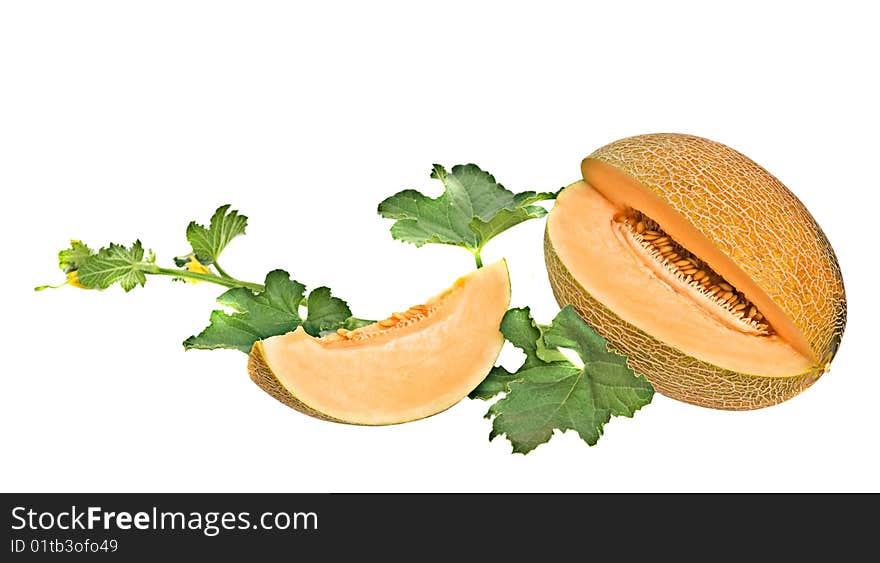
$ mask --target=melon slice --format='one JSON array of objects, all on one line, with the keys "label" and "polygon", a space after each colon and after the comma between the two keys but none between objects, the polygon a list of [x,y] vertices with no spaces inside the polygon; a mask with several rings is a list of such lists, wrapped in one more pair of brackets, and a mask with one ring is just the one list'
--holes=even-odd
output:
[{"label": "melon slice", "polygon": [[342,330],[320,338],[311,337],[300,327],[293,332],[256,342],[249,357],[249,372],[253,381],[276,399],[295,409],[321,419],[361,425],[385,425],[417,420],[440,412],[460,401],[482,381],[493,366],[504,342],[499,327],[510,301],[510,286],[506,262],[500,261],[459,278],[450,288],[426,302],[373,324],[351,331]]},{"label": "melon slice", "polygon": [[623,139],[600,149],[582,162],[583,180],[564,189],[550,214],[545,235],[545,257],[554,293],[561,304],[570,304],[619,351],[626,355],[632,368],[649,379],[659,392],[680,400],[709,407],[738,410],[764,407],[788,399],[812,384],[826,370],[839,345],[847,313],[844,287],[835,255],[823,232],[799,200],[769,173],[743,155],[719,143],[688,135],[658,134]]}]

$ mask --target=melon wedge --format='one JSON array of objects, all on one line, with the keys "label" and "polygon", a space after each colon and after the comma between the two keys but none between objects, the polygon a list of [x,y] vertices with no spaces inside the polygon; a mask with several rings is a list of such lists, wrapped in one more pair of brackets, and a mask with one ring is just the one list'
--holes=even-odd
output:
[{"label": "melon wedge", "polygon": [[424,303],[371,325],[318,338],[309,335],[300,327],[293,332],[256,342],[249,357],[249,371],[252,380],[265,391],[288,406],[315,417],[336,422],[365,425],[395,424],[424,418],[440,412],[459,402],[483,380],[493,366],[504,342],[499,327],[510,301],[510,286],[506,262],[502,260],[461,277],[448,289]]},{"label": "melon wedge", "polygon": [[622,139],[600,149],[582,161],[583,180],[564,188],[549,216],[545,236],[545,258],[553,291],[560,304],[572,304],[582,317],[609,341],[610,346],[626,355],[631,368],[648,378],[660,393],[692,404],[731,410],[755,409],[782,402],[812,385],[827,369],[839,346],[846,318],[846,301],[840,269],[828,239],[805,207],[782,183],[747,157],[721,144],[691,135],[655,134]]}]

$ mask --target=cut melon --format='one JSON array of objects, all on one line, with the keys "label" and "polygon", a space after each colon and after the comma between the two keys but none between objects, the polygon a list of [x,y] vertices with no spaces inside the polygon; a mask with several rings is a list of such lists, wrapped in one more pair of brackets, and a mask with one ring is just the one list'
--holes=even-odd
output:
[{"label": "cut melon", "polygon": [[812,384],[826,370],[839,345],[846,318],[845,290],[836,257],[825,235],[801,202],[774,177],[747,157],[721,144],[689,135],[659,134],[627,138],[603,147],[582,162],[583,180],[564,189],[549,216],[545,238],[545,256],[553,292],[560,304],[570,304],[629,361],[630,367],[650,380],[660,393],[701,406],[739,410],[768,406],[790,398]]},{"label": "cut melon", "polygon": [[249,357],[249,370],[252,380],[269,394],[290,407],[321,419],[361,425],[387,425],[416,420],[441,412],[460,401],[482,381],[493,366],[504,342],[499,327],[510,301],[510,286],[506,262],[500,261],[461,277],[447,290],[426,302],[373,324],[351,331],[342,330],[321,338],[310,337],[300,326],[293,332],[256,342]]}]

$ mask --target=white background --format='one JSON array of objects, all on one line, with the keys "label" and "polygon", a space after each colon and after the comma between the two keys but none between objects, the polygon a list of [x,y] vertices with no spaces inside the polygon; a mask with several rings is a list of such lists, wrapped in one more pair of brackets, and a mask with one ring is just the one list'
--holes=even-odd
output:
[{"label": "white background", "polygon": [[[826,9],[807,2],[666,3],[368,2],[171,2],[7,2],[0,11],[0,190],[2,194],[2,390],[0,394],[0,489],[7,491],[271,491],[878,490],[878,412],[876,239],[870,230],[878,203],[878,19],[869,2],[838,2]],[[366,428],[325,423],[289,410],[249,382],[244,355],[236,351],[184,352],[180,341],[205,326],[219,288],[153,279],[137,290],[32,292],[33,285],[61,281],[54,254],[73,236],[95,245],[141,238],[165,262],[187,249],[183,230],[191,218],[205,222],[218,204],[231,203],[251,218],[247,236],[231,244],[222,263],[238,277],[259,281],[267,270],[281,266],[311,286],[327,283],[363,317],[376,317],[421,301],[473,267],[470,254],[452,247],[415,248],[392,240],[374,208],[382,198],[408,186],[435,194],[438,186],[427,177],[431,163],[477,162],[512,190],[552,190],[578,178],[580,159],[599,146],[626,135],[661,131],[689,132],[719,140],[748,154],[784,181],[817,217],[838,253],[849,297],[849,324],[833,370],[806,393],[778,407],[741,413],[705,410],[658,396],[633,419],[613,419],[597,447],[589,448],[568,432],[526,456],[514,455],[503,438],[489,443],[485,403],[467,400],[434,418],[394,427]],[[486,249],[486,260],[508,257],[514,286],[513,306],[530,305],[540,321],[549,321],[557,310],[544,271],[541,244],[543,221],[534,221],[504,235]],[[513,367],[519,356],[507,350],[503,361]]]}]

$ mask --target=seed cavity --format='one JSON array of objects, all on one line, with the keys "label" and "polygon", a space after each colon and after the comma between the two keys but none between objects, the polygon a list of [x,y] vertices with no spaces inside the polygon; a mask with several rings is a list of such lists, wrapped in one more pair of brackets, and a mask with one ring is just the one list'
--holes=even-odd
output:
[{"label": "seed cavity", "polygon": [[341,328],[334,332],[327,334],[321,338],[322,342],[327,343],[353,341],[360,341],[371,338],[389,331],[396,330],[417,323],[433,314],[437,309],[443,305],[449,296],[453,295],[460,286],[455,285],[443,293],[430,299],[426,303],[413,306],[402,312],[394,312],[387,318],[378,321],[372,324],[352,330]]},{"label": "seed cavity", "polygon": [[623,224],[634,241],[645,250],[647,254],[684,284],[693,288],[728,314],[739,323],[761,335],[772,335],[774,331],[757,307],[732,285],[704,262],[673,239],[651,218],[636,210],[631,210],[616,216],[615,221]]}]

